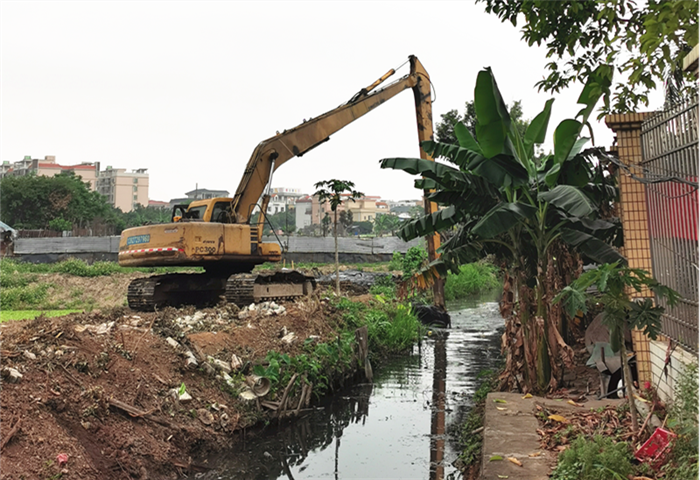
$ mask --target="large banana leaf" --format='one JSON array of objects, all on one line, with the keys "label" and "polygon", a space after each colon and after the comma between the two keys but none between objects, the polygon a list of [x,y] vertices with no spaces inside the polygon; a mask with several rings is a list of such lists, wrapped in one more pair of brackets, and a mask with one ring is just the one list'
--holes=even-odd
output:
[{"label": "large banana leaf", "polygon": [[584,217],[589,215],[595,211],[595,208],[586,195],[579,189],[569,185],[559,185],[549,191],[538,193],[538,199],[549,203],[564,211],[571,216],[576,217]]},{"label": "large banana leaf", "polygon": [[488,158],[501,154],[516,156],[513,146],[508,136],[511,125],[511,119],[506,105],[500,93],[490,67],[478,73],[474,94],[474,105],[477,119],[476,126],[476,135],[484,155]]},{"label": "large banana leaf", "polygon": [[421,146],[425,152],[437,158],[437,157],[444,158],[464,169],[468,169],[468,165],[475,159],[484,157],[483,156],[480,151],[473,150],[457,145],[437,142],[430,140],[421,142]]},{"label": "large banana leaf", "polygon": [[481,148],[469,130],[462,122],[458,122],[454,127],[454,133],[461,147],[462,147],[475,152],[481,155],[483,155]]},{"label": "large banana leaf", "polygon": [[603,241],[587,233],[567,228],[563,228],[561,237],[566,243],[575,247],[582,253],[591,260],[599,264],[612,263],[619,261],[622,265],[627,265],[627,260],[615,249]]},{"label": "large banana leaf", "polygon": [[498,155],[491,158],[480,157],[473,160],[469,165],[470,170],[474,173],[488,180],[490,183],[499,188],[512,186],[517,187],[528,184],[530,178],[527,170],[511,156],[507,155]]},{"label": "large banana leaf", "polygon": [[[551,109],[554,99],[549,99],[545,104],[543,111],[538,114],[530,123],[525,134],[523,141],[526,158],[531,159],[534,157],[534,145],[538,145],[544,143],[551,114]],[[531,176],[536,172],[531,170],[529,172]],[[534,166],[534,162],[528,162]]]},{"label": "large banana leaf", "polygon": [[399,237],[406,241],[416,238],[432,234],[436,232],[450,228],[458,224],[465,216],[464,212],[459,211],[453,206],[451,206],[433,213],[429,215],[425,215],[414,220],[406,222],[397,233]]},{"label": "large banana leaf", "polygon": [[445,176],[453,172],[459,173],[459,170],[441,163],[418,158],[385,158],[380,161],[380,167],[406,171],[408,173],[414,175],[420,175],[434,180],[440,183]]},{"label": "large banana leaf", "polygon": [[485,239],[491,239],[511,229],[513,225],[534,216],[537,210],[534,206],[521,203],[500,203],[484,215],[472,229],[473,233]]}]

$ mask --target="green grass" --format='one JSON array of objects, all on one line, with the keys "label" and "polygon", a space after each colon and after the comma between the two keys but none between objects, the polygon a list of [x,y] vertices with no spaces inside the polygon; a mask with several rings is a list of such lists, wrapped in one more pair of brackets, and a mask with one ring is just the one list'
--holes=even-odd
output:
[{"label": "green grass", "polygon": [[57,317],[66,315],[77,312],[81,312],[83,310],[10,310],[8,311],[4,310],[0,312],[0,322],[4,322],[14,320],[20,320],[33,319],[42,314],[47,317]]},{"label": "green grass", "polygon": [[445,298],[447,301],[463,298],[482,292],[500,287],[501,283],[497,275],[499,270],[494,264],[483,261],[462,265],[458,275],[450,274],[447,278],[445,285]]},{"label": "green grass", "polygon": [[99,261],[89,264],[81,260],[73,258],[64,261],[53,263],[37,264],[27,263],[5,258],[0,261],[0,279],[4,287],[6,281],[11,282],[10,277],[20,277],[27,274],[38,274],[57,273],[83,277],[88,277],[107,276],[118,273],[131,273],[135,272],[152,273],[164,273],[182,271],[200,271],[203,269],[196,267],[149,267],[141,268],[123,267],[115,262],[109,262]]}]

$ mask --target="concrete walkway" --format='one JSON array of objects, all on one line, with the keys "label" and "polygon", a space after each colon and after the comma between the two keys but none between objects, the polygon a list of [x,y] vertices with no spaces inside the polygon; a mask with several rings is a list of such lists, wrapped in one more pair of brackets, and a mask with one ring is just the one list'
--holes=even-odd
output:
[{"label": "concrete walkway", "polygon": [[[505,478],[512,480],[548,480],[550,471],[556,464],[556,454],[540,448],[540,436],[536,431],[539,426],[535,413],[535,404],[552,407],[565,414],[566,410],[580,411],[581,407],[572,406],[561,400],[555,400],[538,397],[523,399],[521,394],[497,392],[489,393],[486,400],[483,438],[481,480],[499,480]],[[590,400],[584,403],[586,409],[596,409],[603,406],[620,404],[619,400]],[[522,463],[521,467],[507,459],[512,456]],[[493,456],[500,456],[503,460],[489,461]]]}]

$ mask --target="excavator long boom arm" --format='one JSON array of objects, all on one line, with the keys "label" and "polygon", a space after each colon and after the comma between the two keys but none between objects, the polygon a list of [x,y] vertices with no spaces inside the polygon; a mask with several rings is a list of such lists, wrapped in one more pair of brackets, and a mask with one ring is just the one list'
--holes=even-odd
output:
[{"label": "excavator long boom arm", "polygon": [[[257,145],[247,165],[232,202],[232,206],[237,223],[248,223],[255,205],[263,193],[272,173],[292,157],[301,156],[318,145],[328,140],[331,135],[384,103],[406,89],[413,89],[416,102],[419,137],[420,141],[430,139],[432,135],[432,122],[430,101],[430,82],[428,74],[415,56],[410,56],[411,73],[375,92],[370,91],[392,74],[393,70],[353,97],[349,102],[322,115],[304,122],[300,125],[266,140]],[[426,159],[425,153],[421,151],[421,156]]]}]

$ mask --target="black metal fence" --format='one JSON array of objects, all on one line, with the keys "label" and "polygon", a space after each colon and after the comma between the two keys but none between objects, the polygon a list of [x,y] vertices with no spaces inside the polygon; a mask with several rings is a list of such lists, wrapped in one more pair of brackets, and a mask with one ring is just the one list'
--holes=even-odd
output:
[{"label": "black metal fence", "polygon": [[646,120],[642,126],[642,136],[643,162],[653,274],[658,281],[678,291],[682,298],[676,307],[667,309],[664,315],[662,329],[663,334],[676,341],[690,351],[698,354],[698,161],[698,98],[695,97],[674,106]]}]

